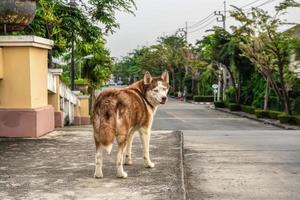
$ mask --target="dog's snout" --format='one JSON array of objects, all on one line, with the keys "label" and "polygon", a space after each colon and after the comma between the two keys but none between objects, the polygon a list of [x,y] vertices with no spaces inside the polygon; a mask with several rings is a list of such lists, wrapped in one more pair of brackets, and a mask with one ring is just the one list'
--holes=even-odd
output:
[{"label": "dog's snout", "polygon": [[166,102],[167,98],[168,97],[162,97],[161,99],[161,103],[164,104]]}]

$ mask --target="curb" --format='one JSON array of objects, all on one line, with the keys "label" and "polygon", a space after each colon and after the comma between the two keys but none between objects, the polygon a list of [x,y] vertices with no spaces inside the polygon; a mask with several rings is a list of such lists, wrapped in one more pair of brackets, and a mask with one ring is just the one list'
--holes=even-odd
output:
[{"label": "curb", "polygon": [[276,127],[288,130],[299,130],[299,128],[298,127],[288,126],[283,124],[277,123],[275,123],[266,119],[258,118],[243,114],[244,113],[231,112],[233,111],[218,108],[214,108],[215,110],[226,113],[231,114],[233,115],[242,117],[247,118],[251,120],[258,121],[256,122],[261,122],[265,124],[271,125]]},{"label": "curb", "polygon": [[179,134],[180,138],[180,163],[181,179],[182,184],[181,186],[183,194],[183,200],[186,200],[186,196],[185,181],[184,163],[184,141],[183,132],[181,131],[175,131]]}]

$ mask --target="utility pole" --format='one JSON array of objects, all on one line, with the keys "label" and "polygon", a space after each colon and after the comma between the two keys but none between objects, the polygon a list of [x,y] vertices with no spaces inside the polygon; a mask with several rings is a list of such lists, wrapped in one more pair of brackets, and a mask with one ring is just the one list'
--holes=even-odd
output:
[{"label": "utility pole", "polygon": [[[222,2],[224,3],[224,8],[223,12],[221,11],[216,11],[213,13],[217,16],[221,16],[219,17],[217,17],[217,21],[223,23],[223,28],[225,32],[226,30],[226,11],[227,13],[226,6],[226,1]],[[220,68],[222,70],[223,74],[223,89],[222,87],[223,93],[223,101],[227,100],[226,99],[226,95],[227,81],[228,83],[227,78],[227,74],[228,74],[225,66],[224,66]],[[219,86],[220,88],[220,85]]]},{"label": "utility pole", "polygon": [[185,38],[185,39],[187,43],[188,35],[188,24],[189,23],[185,22],[185,27],[183,28],[179,28],[177,32],[175,33],[178,33],[180,36]]},{"label": "utility pole", "polygon": [[216,11],[213,13],[217,16],[221,16],[219,17],[217,17],[217,21],[219,22],[223,22],[223,29],[226,30],[226,11],[227,13],[226,8],[226,1],[224,1],[224,10],[222,11]]},{"label": "utility pole", "polygon": [[188,31],[188,22],[186,20],[185,25],[185,39],[187,43]]}]

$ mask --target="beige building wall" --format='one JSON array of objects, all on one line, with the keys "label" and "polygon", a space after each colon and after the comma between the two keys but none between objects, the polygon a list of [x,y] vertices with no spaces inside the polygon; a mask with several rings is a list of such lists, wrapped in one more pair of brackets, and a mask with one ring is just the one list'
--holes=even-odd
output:
[{"label": "beige building wall", "polygon": [[3,51],[1,47],[0,50],[0,81],[3,77]]},{"label": "beige building wall", "polygon": [[29,59],[30,49],[26,47],[2,47],[3,63],[3,79],[0,84],[0,108],[31,108],[31,95],[28,95],[31,93],[30,88],[30,70]]},{"label": "beige building wall", "polygon": [[83,98],[85,99],[80,99],[80,116],[83,117],[89,117],[89,99],[87,98]]},{"label": "beige building wall", "polygon": [[3,78],[0,84],[0,108],[35,108],[44,106],[48,106],[47,89],[47,69],[47,49],[43,49],[34,47],[2,47],[3,63]]},{"label": "beige building wall", "polygon": [[31,108],[35,108],[44,106],[48,105],[48,92],[47,88],[48,88],[47,84],[48,70],[47,64],[48,60],[48,50],[46,49],[31,47],[29,48],[30,58],[30,62],[29,60],[31,67],[30,66],[30,70],[31,98]]},{"label": "beige building wall", "polygon": [[55,79],[56,83],[56,93],[48,93],[48,104],[53,106],[54,107],[54,111],[56,112],[60,112],[61,111],[60,108],[60,94],[59,87],[60,81],[58,75]]}]

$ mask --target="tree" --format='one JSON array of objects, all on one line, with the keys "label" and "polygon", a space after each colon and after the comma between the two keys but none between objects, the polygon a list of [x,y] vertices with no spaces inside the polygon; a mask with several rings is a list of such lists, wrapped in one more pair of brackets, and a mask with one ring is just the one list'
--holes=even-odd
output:
[{"label": "tree", "polygon": [[279,17],[284,13],[287,8],[292,7],[299,7],[300,4],[292,0],[287,0],[276,7],[276,12],[275,16],[271,16],[264,10],[257,8],[253,8],[249,15],[248,15],[238,8],[232,13],[233,17],[242,23],[241,27],[236,29],[247,35],[241,46],[242,53],[246,57],[254,64],[259,73],[261,73],[268,85],[269,84],[280,100],[286,113],[291,114],[288,92],[288,88],[287,77],[290,73],[289,67],[290,61],[290,57],[293,52],[293,44],[294,38],[293,38],[285,32],[278,31],[278,28],[282,22]]}]

